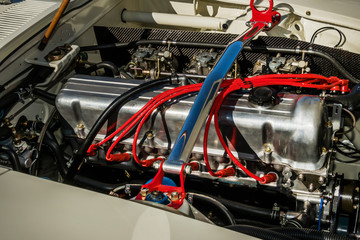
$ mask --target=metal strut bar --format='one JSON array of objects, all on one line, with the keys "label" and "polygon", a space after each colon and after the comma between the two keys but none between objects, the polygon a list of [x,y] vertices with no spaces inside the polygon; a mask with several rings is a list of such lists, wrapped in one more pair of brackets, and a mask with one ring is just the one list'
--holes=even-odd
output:
[{"label": "metal strut bar", "polygon": [[216,63],[210,73],[206,78],[204,82],[185,122],[170,154],[168,159],[163,163],[163,171],[170,173],[180,174],[183,164],[187,162],[190,154],[207,117],[217,94],[220,86],[227,73],[231,67],[234,61],[242,50],[244,45],[252,39],[263,30],[269,30],[277,24],[280,20],[280,15],[277,11],[272,11],[273,5],[273,0],[269,0],[270,5],[268,9],[263,11],[258,11],[254,5],[254,0],[251,0],[250,4],[252,11],[252,18],[250,21],[251,27],[236,39],[230,43],[228,45],[221,56]]}]

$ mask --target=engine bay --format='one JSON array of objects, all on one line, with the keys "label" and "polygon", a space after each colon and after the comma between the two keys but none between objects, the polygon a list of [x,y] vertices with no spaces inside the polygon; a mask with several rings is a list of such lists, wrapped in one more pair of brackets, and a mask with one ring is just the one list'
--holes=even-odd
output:
[{"label": "engine bay", "polygon": [[[359,176],[360,170],[359,114],[360,86],[360,54],[342,49],[347,35],[333,26],[316,31],[310,41],[275,35],[260,35],[244,44],[228,70],[222,65],[224,76],[207,93],[215,95],[212,101],[204,99],[209,108],[195,108],[200,93],[228,51],[232,43],[239,41],[239,34],[220,32],[229,27],[224,22],[217,31],[194,31],[190,29],[150,27],[116,26],[100,24],[91,28],[97,44],[83,45],[75,43],[61,44],[34,58],[26,58],[26,62],[31,64],[20,84],[3,96],[0,105],[0,165],[28,174],[72,185],[151,206],[264,239],[324,239],[356,239],[359,230],[360,188]],[[319,32],[335,29],[340,40],[334,47],[314,43]],[[141,19],[140,14],[124,8],[121,16],[125,23]],[[193,112],[206,113],[202,123],[197,119],[190,121]],[[182,152],[173,158],[178,148],[190,152],[184,160]],[[188,123],[199,133],[193,137],[191,128],[183,133]],[[47,106],[47,112],[37,106],[38,101]],[[192,147],[186,147],[188,139],[194,143]]]}]

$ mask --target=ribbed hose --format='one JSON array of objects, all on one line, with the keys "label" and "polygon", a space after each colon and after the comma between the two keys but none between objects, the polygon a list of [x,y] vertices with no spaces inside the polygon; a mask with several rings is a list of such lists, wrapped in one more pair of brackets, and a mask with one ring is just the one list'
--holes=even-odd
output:
[{"label": "ribbed hose", "polygon": [[159,87],[166,84],[171,84],[171,78],[167,78],[163,79],[160,79],[146,82],[135,87],[126,92],[115,99],[103,112],[97,120],[88,134],[86,138],[81,146],[74,156],[73,161],[69,169],[65,179],[67,182],[71,182],[77,173],[82,162],[85,156],[88,149],[101,128],[111,115],[134,97],[139,94],[145,91]]},{"label": "ribbed hose", "polygon": [[298,240],[297,238],[290,236],[285,235],[287,234],[280,233],[267,229],[246,225],[235,225],[231,226],[227,226],[226,228],[245,234],[258,238],[266,240]]},{"label": "ribbed hose", "polygon": [[0,148],[0,152],[7,154],[12,165],[13,170],[22,172],[22,170],[18,156],[15,151],[11,148],[7,146],[3,145],[1,145]]},{"label": "ribbed hose", "polygon": [[282,234],[291,236],[300,240],[350,240],[355,239],[357,238],[353,238],[340,235],[328,232],[318,231],[313,229],[309,229],[301,228],[303,229],[297,228],[271,228],[270,230],[277,232]]}]

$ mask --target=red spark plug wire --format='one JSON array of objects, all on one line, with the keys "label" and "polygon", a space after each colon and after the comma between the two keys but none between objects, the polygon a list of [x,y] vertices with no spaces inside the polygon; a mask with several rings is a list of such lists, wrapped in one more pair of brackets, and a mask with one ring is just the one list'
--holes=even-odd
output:
[{"label": "red spark plug wire", "polygon": [[204,160],[209,172],[213,176],[218,176],[218,174],[213,172],[210,167],[207,154],[207,141],[210,124],[213,116],[214,116],[214,123],[216,132],[221,143],[227,153],[233,162],[249,176],[262,183],[266,183],[273,180],[268,174],[260,178],[251,172],[240,163],[232,153],[225,142],[220,131],[218,117],[219,110],[225,98],[232,92],[242,88],[255,87],[274,85],[285,85],[310,88],[323,89],[328,90],[335,86],[348,84],[348,80],[341,80],[335,77],[328,78],[320,75],[312,74],[293,74],[279,75],[264,75],[243,79],[235,79],[230,86],[222,91],[215,100],[206,123],[204,138]]},{"label": "red spark plug wire", "polygon": [[[269,75],[263,75],[250,78],[240,79],[233,79],[224,81],[222,85],[223,90],[219,94],[215,100],[206,123],[204,141],[204,158],[207,169],[212,176],[223,177],[235,175],[235,170],[231,168],[220,170],[215,173],[212,171],[209,164],[207,148],[208,133],[212,118],[214,117],[214,125],[219,139],[225,150],[234,163],[249,176],[262,183],[266,183],[274,178],[268,174],[263,177],[258,177],[242,165],[231,152],[224,139],[219,129],[218,117],[218,113],[225,98],[232,92],[244,88],[248,88],[273,85],[284,85],[297,87],[323,89],[324,90],[330,90],[335,87],[339,86],[343,90],[349,91],[348,86],[348,80],[344,80],[333,77],[328,78],[317,74],[273,74]],[[154,97],[112,134],[100,142],[90,146],[87,153],[92,153],[100,146],[113,138],[121,132],[118,138],[113,142],[108,151],[106,157],[110,162],[113,158],[117,158],[116,154],[112,156],[111,152],[118,143],[127,134],[137,125],[132,148],[134,159],[138,164],[146,167],[151,166],[156,159],[140,160],[137,155],[136,150],[137,140],[139,136],[141,128],[152,113],[156,108],[168,101],[179,96],[199,91],[203,84],[193,84],[168,90]]]}]

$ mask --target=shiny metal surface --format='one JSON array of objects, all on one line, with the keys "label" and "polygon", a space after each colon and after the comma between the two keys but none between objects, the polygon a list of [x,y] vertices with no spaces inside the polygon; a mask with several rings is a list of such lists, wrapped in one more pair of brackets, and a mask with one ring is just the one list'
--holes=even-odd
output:
[{"label": "shiny metal surface", "polygon": [[[232,151],[237,157],[252,161],[264,160],[265,150],[271,151],[271,156],[265,160],[270,163],[288,165],[295,169],[316,170],[322,167],[326,158],[322,150],[325,143],[326,135],[324,124],[326,117],[323,103],[318,97],[314,96],[287,94],[280,95],[280,104],[267,108],[258,106],[249,102],[247,94],[230,95],[220,111],[220,128]],[[103,110],[109,105],[114,98],[142,82],[143,81],[107,78],[103,77],[77,76],[69,79],[65,86],[58,95],[56,105],[61,114],[74,130],[78,137],[84,138]],[[176,104],[168,105],[160,112],[155,113],[153,124],[150,119],[141,131],[139,142],[148,130],[152,130],[154,138],[148,138],[144,140],[145,151],[150,151],[155,148],[164,155],[167,156],[177,137],[194,101],[195,95],[177,100]],[[122,108],[118,114],[116,124],[119,127],[153,97],[170,87],[162,89],[155,89],[131,101]],[[226,164],[227,160],[220,142],[218,140],[214,127],[210,127],[208,149],[211,162],[218,164]],[[192,159],[203,160],[203,135],[204,129],[201,130],[192,153]],[[107,123],[97,135],[97,140],[103,139],[106,134]],[[162,115],[165,120],[171,141],[168,140],[165,128],[162,119]],[[133,143],[130,138],[122,142],[126,147]]]}]

